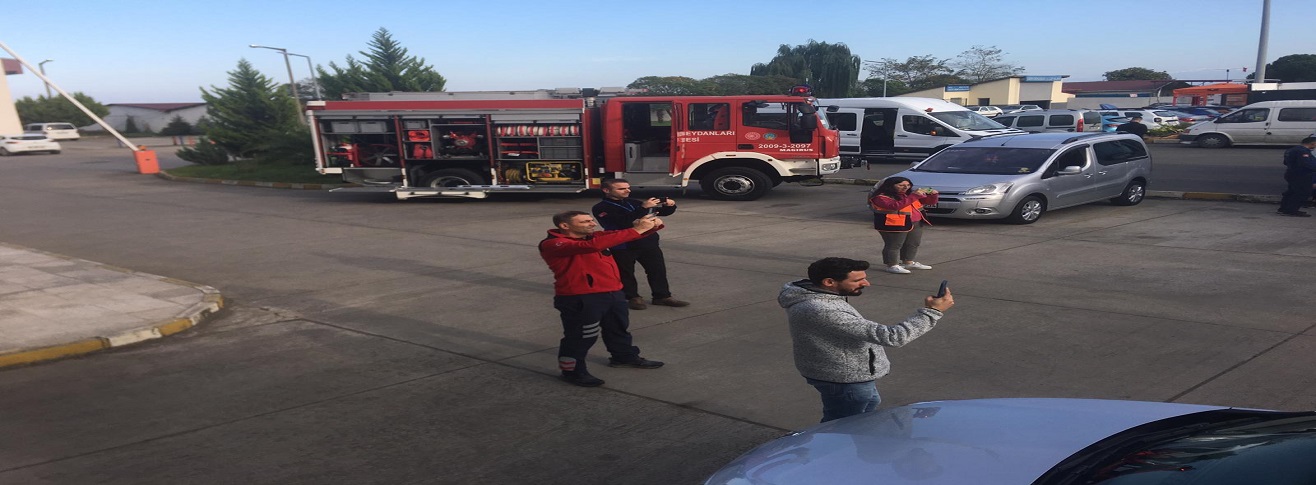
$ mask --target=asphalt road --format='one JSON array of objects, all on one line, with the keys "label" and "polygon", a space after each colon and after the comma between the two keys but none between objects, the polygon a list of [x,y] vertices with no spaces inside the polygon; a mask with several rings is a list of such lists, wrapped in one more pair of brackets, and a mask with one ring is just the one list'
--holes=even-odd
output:
[{"label": "asphalt road", "polygon": [[[1153,159],[1153,178],[1147,189],[1157,191],[1207,192],[1255,195],[1277,195],[1284,190],[1282,157],[1285,147],[1237,147],[1225,149],[1204,149],[1185,145],[1155,143],[1148,146]],[[879,178],[901,171],[909,166],[904,163],[876,163],[866,167],[842,170],[838,176],[853,178]]]},{"label": "asphalt road", "polygon": [[[681,205],[663,236],[675,295],[694,305],[634,312],[631,328],[645,356],[669,362],[660,370],[610,369],[597,345],[590,365],[608,386],[582,390],[554,379],[559,325],[551,305],[551,276],[534,250],[553,212],[590,207],[590,197],[531,195],[484,200],[396,201],[373,194],[347,194],[179,183],[134,173],[130,154],[71,143],[62,155],[0,159],[0,241],[217,287],[231,303],[220,317],[173,337],[78,358],[0,371],[0,484],[469,483],[692,484],[751,447],[818,420],[817,395],[795,372],[777,292],[783,283],[800,278],[809,262],[828,254],[873,260],[881,244],[861,203],[864,186],[781,187],[757,202],[729,203],[668,191]],[[992,397],[1078,397],[1206,403],[1281,409],[1316,409],[1316,334],[1309,303],[1316,276],[1316,221],[1275,216],[1267,204],[1148,199],[1134,208],[1099,203],[1050,213],[1033,226],[943,220],[927,233],[919,259],[936,269],[909,275],[873,274],[874,287],[850,301],[869,318],[890,323],[914,310],[942,279],[949,279],[957,304],[931,333],[891,353],[893,373],[879,382],[885,406],[928,400]],[[1166,153],[1213,157],[1216,153],[1163,146]],[[1262,150],[1266,164],[1279,152]],[[161,153],[165,166],[180,163]]]}]

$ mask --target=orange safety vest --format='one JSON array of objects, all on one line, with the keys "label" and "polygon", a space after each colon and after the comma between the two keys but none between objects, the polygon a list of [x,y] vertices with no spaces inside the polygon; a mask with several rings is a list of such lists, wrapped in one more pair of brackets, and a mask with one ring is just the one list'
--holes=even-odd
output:
[{"label": "orange safety vest", "polygon": [[874,228],[879,231],[898,232],[907,232],[913,229],[914,221],[912,215],[913,211],[921,210],[923,206],[920,201],[915,200],[910,204],[896,211],[883,210],[874,208]]}]

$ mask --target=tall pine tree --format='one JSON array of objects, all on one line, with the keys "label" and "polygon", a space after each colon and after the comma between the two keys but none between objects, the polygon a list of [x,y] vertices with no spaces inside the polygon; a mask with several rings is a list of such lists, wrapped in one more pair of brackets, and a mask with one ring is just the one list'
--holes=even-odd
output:
[{"label": "tall pine tree", "polygon": [[364,57],[364,63],[349,55],[346,59],[346,67],[341,67],[331,61],[329,65],[331,72],[318,68],[318,74],[327,99],[339,99],[343,93],[360,92],[390,92],[394,91],[411,92],[443,91],[447,80],[421,58],[408,55],[408,50],[395,40],[387,29],[381,28],[373,34],[369,44],[370,50],[358,52]]},{"label": "tall pine tree", "polygon": [[270,138],[287,136],[300,131],[300,107],[287,91],[270,79],[254,69],[248,61],[241,59],[236,70],[229,72],[229,88],[212,87],[210,92],[202,88],[202,98],[207,104],[209,122],[206,131],[207,138],[230,154],[240,158],[252,158],[258,155],[262,147],[268,144]]}]

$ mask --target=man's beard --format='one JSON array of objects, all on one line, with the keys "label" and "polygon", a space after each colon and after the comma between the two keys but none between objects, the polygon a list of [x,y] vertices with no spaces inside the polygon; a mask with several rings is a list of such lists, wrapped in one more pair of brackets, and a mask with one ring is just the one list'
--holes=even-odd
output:
[{"label": "man's beard", "polygon": [[844,290],[838,288],[837,293],[841,296],[858,296],[862,294],[862,287],[851,290]]}]

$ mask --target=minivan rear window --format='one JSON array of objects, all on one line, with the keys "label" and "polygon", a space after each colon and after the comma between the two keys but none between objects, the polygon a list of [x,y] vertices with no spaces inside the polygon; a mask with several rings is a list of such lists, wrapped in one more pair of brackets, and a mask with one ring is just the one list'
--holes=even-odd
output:
[{"label": "minivan rear window", "polygon": [[1052,115],[1049,121],[1049,126],[1057,127],[1071,127],[1075,125],[1075,119],[1073,115]]},{"label": "minivan rear window", "polygon": [[1045,116],[1039,115],[1029,115],[1025,116],[1020,116],[1016,125],[1020,127],[1035,127],[1044,125]]},{"label": "minivan rear window", "polygon": [[1102,165],[1112,165],[1146,157],[1147,153],[1144,145],[1138,141],[1125,139],[1096,143],[1093,147],[1098,163]]},{"label": "minivan rear window", "polygon": [[1055,150],[1034,148],[978,147],[950,147],[937,153],[912,170],[925,172],[1005,175],[1035,173]]},{"label": "minivan rear window", "polygon": [[1294,121],[1305,122],[1316,121],[1316,108],[1282,108],[1279,112],[1277,121]]}]

